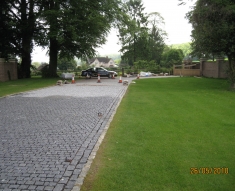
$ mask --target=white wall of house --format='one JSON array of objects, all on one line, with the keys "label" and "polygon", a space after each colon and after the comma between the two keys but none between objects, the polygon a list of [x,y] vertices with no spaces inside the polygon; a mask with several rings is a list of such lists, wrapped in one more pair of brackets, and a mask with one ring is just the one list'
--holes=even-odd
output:
[{"label": "white wall of house", "polygon": [[113,59],[110,59],[108,63],[101,62],[100,63],[98,59],[94,59],[96,60],[89,65],[91,65],[95,67],[105,67],[106,68],[111,67],[115,67],[115,63]]}]

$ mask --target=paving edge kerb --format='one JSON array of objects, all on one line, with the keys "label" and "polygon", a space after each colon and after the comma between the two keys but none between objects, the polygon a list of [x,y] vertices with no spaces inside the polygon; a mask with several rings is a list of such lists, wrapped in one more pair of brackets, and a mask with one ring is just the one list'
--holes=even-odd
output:
[{"label": "paving edge kerb", "polygon": [[99,138],[90,155],[87,162],[83,168],[82,171],[79,176],[72,190],[73,191],[80,191],[81,188],[83,184],[85,178],[90,168],[93,161],[100,146],[106,134],[108,129],[109,129],[110,123],[112,122],[114,115],[115,115],[118,108],[122,100],[122,99],[126,92],[128,88],[125,88],[124,92],[123,90],[119,98],[119,100],[111,115],[104,128],[102,133]]}]

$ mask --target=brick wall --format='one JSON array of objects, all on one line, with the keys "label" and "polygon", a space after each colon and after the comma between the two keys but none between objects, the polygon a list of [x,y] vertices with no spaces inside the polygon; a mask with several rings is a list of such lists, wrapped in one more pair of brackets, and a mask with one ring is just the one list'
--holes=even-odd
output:
[{"label": "brick wall", "polygon": [[224,61],[223,59],[218,59],[215,61],[207,61],[201,60],[202,70],[202,75],[206,77],[221,78],[227,78],[226,70],[227,70],[228,65],[228,61]]},{"label": "brick wall", "polygon": [[210,61],[206,61],[204,62],[203,60],[202,65],[202,75],[206,77],[209,77],[218,78],[218,64],[219,63]]},{"label": "brick wall", "polygon": [[0,81],[2,82],[9,81],[11,78],[11,80],[15,80],[18,79],[17,74],[17,63],[15,59],[10,59],[7,61],[6,62],[4,58],[0,58]]},{"label": "brick wall", "polygon": [[200,69],[174,69],[173,72],[174,75],[191,76],[200,76]]}]

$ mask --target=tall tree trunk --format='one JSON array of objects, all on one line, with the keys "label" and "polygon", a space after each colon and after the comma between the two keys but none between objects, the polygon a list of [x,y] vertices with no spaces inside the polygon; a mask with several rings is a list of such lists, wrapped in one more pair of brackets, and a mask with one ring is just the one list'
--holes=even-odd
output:
[{"label": "tall tree trunk", "polygon": [[32,43],[33,36],[35,25],[34,6],[34,1],[32,0],[29,1],[29,6],[28,8],[26,0],[22,0],[21,3],[21,14],[22,26],[21,30],[22,36],[22,44],[21,55],[22,59],[21,68],[21,77],[25,78],[29,78],[31,77],[30,73],[31,61],[31,54],[33,46]]},{"label": "tall tree trunk", "polygon": [[229,64],[228,75],[228,79],[231,85],[231,88],[234,89],[235,89],[235,59],[232,59],[234,58],[230,55],[228,56]]},{"label": "tall tree trunk", "polygon": [[132,46],[134,46],[133,55],[134,53],[133,58],[133,63],[136,62],[136,36],[134,32],[134,43],[133,41],[134,45]]},{"label": "tall tree trunk", "polygon": [[49,76],[52,77],[58,77],[57,72],[57,66],[58,50],[58,44],[56,39],[54,38],[50,38],[49,57],[50,57],[49,60]]},{"label": "tall tree trunk", "polygon": [[[52,14],[49,19],[50,27],[50,32],[49,37],[50,35],[49,55],[49,77],[58,77],[57,72],[57,63],[59,46],[57,38],[58,30],[58,23],[57,14]],[[56,1],[52,0],[50,0],[49,7],[50,10],[53,11],[58,11],[59,9],[59,5]]]},{"label": "tall tree trunk", "polygon": [[22,54],[22,59],[21,68],[22,74],[21,74],[23,78],[29,78],[31,77],[30,73],[31,59],[31,38],[30,38],[26,36],[24,38],[23,36],[22,43],[22,51],[21,56]]}]

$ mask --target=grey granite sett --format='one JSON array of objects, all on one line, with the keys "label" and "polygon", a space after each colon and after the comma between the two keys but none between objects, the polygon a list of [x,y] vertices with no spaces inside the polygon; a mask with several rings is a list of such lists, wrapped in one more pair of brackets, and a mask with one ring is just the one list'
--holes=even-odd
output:
[{"label": "grey granite sett", "polygon": [[126,91],[127,87],[119,84],[117,80],[107,79],[102,79],[102,83],[97,84],[95,79],[83,80],[74,84],[69,84],[61,86],[54,86],[24,93],[0,98],[0,146],[1,150],[0,157],[0,190],[9,190],[13,189],[22,190],[42,190],[53,191],[72,190],[77,180],[81,180],[81,176],[84,176],[83,170],[86,166],[90,156],[95,157],[94,150],[97,150],[96,145],[100,143],[99,139],[107,129],[109,123],[115,110]]}]

